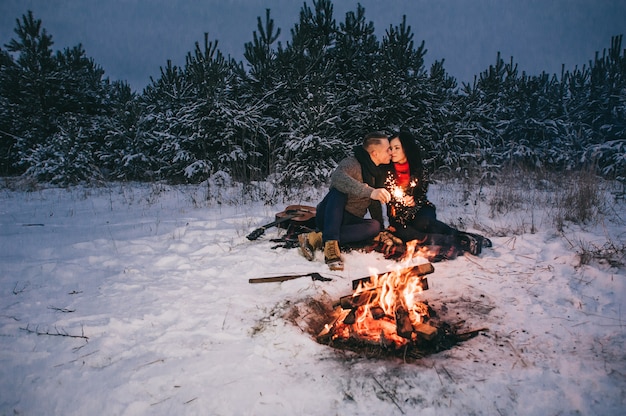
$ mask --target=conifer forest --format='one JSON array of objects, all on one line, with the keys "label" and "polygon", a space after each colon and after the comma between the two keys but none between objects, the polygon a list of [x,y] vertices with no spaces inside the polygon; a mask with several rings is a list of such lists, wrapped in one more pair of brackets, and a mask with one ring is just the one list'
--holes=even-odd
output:
[{"label": "conifer forest", "polygon": [[506,168],[543,169],[548,171],[583,170],[626,183],[626,54],[621,33],[607,40],[606,48],[575,67],[562,69],[560,74],[528,74],[519,70],[517,62],[494,51],[494,62],[469,83],[460,83],[446,72],[445,61],[435,61],[429,68],[424,64],[428,45],[417,39],[405,19],[390,23],[380,40],[361,6],[343,16],[335,16],[331,0],[319,0],[304,4],[286,42],[277,41],[283,29],[275,26],[270,9],[259,17],[241,62],[220,52],[218,40],[211,40],[207,34],[190,47],[182,67],[165,61],[157,78],[151,78],[144,90],[136,93],[126,81],[109,81],[103,68],[89,56],[81,44],[56,50],[53,37],[31,11],[17,18],[12,39],[0,39],[0,176],[19,177],[60,185],[106,181],[164,181],[172,183],[199,183],[217,175],[239,183],[268,180],[281,187],[323,185],[335,167],[368,132],[410,130],[420,139],[430,173],[491,180]]}]

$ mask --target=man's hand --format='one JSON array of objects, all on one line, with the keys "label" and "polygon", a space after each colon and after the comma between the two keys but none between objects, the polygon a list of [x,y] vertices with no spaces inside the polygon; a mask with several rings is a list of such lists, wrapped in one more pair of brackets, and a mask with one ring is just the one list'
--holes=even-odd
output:
[{"label": "man's hand", "polygon": [[380,202],[384,203],[388,203],[391,199],[391,195],[386,189],[382,188],[378,188],[373,190],[370,196],[371,199],[380,201]]}]

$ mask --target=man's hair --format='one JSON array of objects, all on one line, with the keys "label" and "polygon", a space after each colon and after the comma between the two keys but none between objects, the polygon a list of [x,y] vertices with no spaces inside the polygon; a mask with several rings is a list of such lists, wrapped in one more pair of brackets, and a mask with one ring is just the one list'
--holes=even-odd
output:
[{"label": "man's hair", "polygon": [[369,152],[372,146],[374,146],[380,144],[382,140],[388,140],[388,136],[385,133],[381,132],[371,132],[366,135],[365,136],[363,141],[363,145],[362,145],[365,150]]}]

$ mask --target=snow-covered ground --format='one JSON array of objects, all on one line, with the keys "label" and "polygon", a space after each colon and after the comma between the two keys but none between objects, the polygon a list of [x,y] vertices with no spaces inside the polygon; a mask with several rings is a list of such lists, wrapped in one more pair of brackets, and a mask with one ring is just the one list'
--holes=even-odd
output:
[{"label": "snow-covered ground", "polygon": [[[431,288],[422,295],[435,310],[444,310],[470,328],[489,328],[479,336],[446,351],[409,363],[388,359],[369,359],[320,344],[302,327],[285,316],[309,299],[335,299],[351,293],[351,280],[397,266],[377,253],[349,252],[344,272],[329,272],[321,258],[309,263],[294,249],[274,248],[269,239],[280,235],[278,228],[269,229],[261,239],[252,242],[244,238],[251,230],[269,221],[287,205],[244,202],[243,196],[222,191],[219,204],[202,186],[112,184],[103,188],[50,189],[27,192],[0,189],[0,415],[53,415],[325,415],[622,415],[626,406],[626,270],[599,259],[581,262],[581,254],[608,253],[617,246],[622,263],[626,229],[625,202],[607,195],[600,214],[583,227],[566,223],[562,234],[553,223],[559,208],[549,189],[539,191],[521,186],[516,197],[510,187],[470,188],[457,184],[433,184],[430,194],[443,220],[490,236],[495,246],[478,257],[467,256],[435,264],[435,272],[427,277]],[[314,282],[308,277],[281,283],[248,284],[248,278],[311,272],[334,278],[332,282]],[[315,205],[315,198],[288,202]]]}]

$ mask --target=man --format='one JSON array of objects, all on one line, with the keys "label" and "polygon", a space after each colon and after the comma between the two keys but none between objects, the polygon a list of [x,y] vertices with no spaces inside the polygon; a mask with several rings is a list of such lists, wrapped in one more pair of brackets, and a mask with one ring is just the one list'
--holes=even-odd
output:
[{"label": "man", "polygon": [[[391,163],[391,151],[388,137],[382,132],[374,132],[366,135],[361,146],[355,146],[354,155],[341,161],[331,176],[330,190],[318,205],[316,212],[316,226],[318,231],[299,235],[300,250],[304,257],[311,261],[315,258],[315,250],[323,248],[325,260],[331,270],[344,270],[339,245],[372,239],[380,233],[384,225],[381,204],[390,202],[391,194],[384,188],[385,170],[379,169],[379,165]],[[371,219],[364,218],[369,208]]]}]

